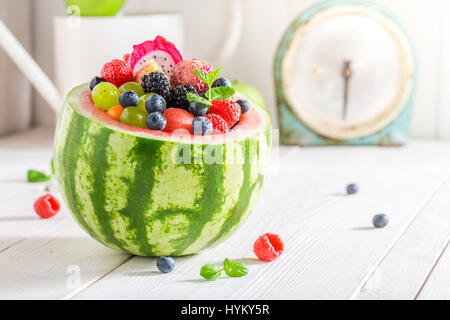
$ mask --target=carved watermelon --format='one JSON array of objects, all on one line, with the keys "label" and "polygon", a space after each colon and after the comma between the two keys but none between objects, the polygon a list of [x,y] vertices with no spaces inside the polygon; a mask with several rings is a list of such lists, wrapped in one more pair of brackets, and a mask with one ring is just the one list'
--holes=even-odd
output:
[{"label": "carved watermelon", "polygon": [[264,181],[271,142],[271,124],[266,112],[255,104],[248,113],[242,115],[240,123],[229,133],[215,136],[172,135],[168,133],[127,126],[110,118],[105,112],[94,105],[88,85],[84,84],[73,89],[67,96],[63,110],[60,115],[55,137],[55,172],[65,203],[80,226],[95,239],[113,249],[141,256],[182,255],[195,253],[223,241],[244,222],[255,205]]}]

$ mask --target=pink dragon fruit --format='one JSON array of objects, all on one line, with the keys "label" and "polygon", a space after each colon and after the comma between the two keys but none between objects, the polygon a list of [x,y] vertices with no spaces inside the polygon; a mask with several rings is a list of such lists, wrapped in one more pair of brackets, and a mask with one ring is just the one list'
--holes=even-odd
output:
[{"label": "pink dragon fruit", "polygon": [[133,51],[130,57],[129,62],[135,76],[149,61],[154,60],[160,65],[166,75],[169,76],[172,69],[176,64],[183,60],[181,54],[173,44],[161,36],[157,36],[153,41],[146,41],[140,44],[133,46]]}]

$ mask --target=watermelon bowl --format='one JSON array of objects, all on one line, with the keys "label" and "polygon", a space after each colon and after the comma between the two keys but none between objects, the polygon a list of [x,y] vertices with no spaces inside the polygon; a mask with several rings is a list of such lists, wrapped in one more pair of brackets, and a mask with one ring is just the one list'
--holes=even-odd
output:
[{"label": "watermelon bowl", "polygon": [[83,84],[73,89],[67,96],[57,124],[54,149],[55,173],[62,196],[69,210],[77,222],[89,235],[109,248],[139,256],[179,256],[193,254],[217,244],[231,235],[248,217],[256,203],[263,185],[269,160],[271,141],[271,122],[265,110],[254,104],[232,131],[222,135],[196,136],[181,132],[168,133],[132,127],[113,120],[93,104],[88,84]]}]

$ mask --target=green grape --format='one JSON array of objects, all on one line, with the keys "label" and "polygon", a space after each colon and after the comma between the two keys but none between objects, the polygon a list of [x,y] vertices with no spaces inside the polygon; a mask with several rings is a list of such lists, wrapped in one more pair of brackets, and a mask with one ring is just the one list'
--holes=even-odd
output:
[{"label": "green grape", "polygon": [[127,107],[129,108],[125,108],[121,115],[120,120],[123,123],[131,126],[143,128],[147,128],[146,120],[148,116],[148,113],[143,111],[136,107]]},{"label": "green grape", "polygon": [[154,93],[149,93],[144,95],[139,98],[139,102],[137,106],[137,108],[138,108],[146,112],[147,112],[145,105],[146,102],[150,96],[154,95]]},{"label": "green grape", "polygon": [[119,100],[120,92],[118,88],[114,85],[110,83],[106,82],[103,82],[96,85],[92,92],[92,98],[95,104],[102,109],[107,110],[111,107],[119,105]]},{"label": "green grape", "polygon": [[132,91],[139,95],[137,96],[142,96],[144,95],[144,91],[142,87],[142,86],[135,82],[128,82],[124,84],[119,88],[120,93],[124,93],[128,91]]}]

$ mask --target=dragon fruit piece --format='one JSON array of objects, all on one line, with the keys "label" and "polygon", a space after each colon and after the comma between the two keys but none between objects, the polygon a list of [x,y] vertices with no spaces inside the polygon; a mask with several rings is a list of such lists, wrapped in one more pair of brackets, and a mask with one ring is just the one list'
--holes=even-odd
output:
[{"label": "dragon fruit piece", "polygon": [[195,68],[207,74],[213,71],[213,69],[210,63],[204,60],[191,59],[182,61],[176,65],[173,69],[171,73],[170,82],[173,88],[182,85],[189,85],[193,86],[199,94],[205,93],[208,89],[208,85],[199,79],[194,70]]},{"label": "dragon fruit piece", "polygon": [[129,62],[135,76],[151,59],[155,60],[161,67],[166,75],[169,76],[172,69],[176,64],[183,60],[181,54],[173,44],[161,36],[157,36],[153,41],[146,41],[140,44],[133,46],[133,51],[131,54]]}]

